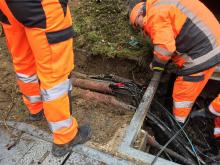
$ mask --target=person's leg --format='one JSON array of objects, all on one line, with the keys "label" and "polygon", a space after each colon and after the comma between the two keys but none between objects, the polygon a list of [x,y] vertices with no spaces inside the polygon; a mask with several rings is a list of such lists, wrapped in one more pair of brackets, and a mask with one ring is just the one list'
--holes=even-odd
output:
[{"label": "person's leg", "polygon": [[214,124],[215,126],[214,131],[214,135],[216,138],[220,138],[220,93],[211,103],[208,108],[209,111],[216,116],[214,120]]},{"label": "person's leg", "polygon": [[184,123],[188,116],[196,99],[203,89],[206,84],[213,73],[215,69],[215,67],[203,71],[189,76],[181,76],[177,77],[177,78],[174,85],[173,94],[173,113],[177,121]]},{"label": "person's leg", "polygon": [[215,126],[214,131],[214,135],[216,138],[220,138],[220,117],[216,117],[214,120],[214,124]]},{"label": "person's leg", "polygon": [[4,29],[6,40],[9,50],[11,53],[15,71],[16,72],[17,82],[22,93],[24,102],[32,115],[30,117],[31,120],[39,120],[43,117],[41,112],[43,107],[41,98],[40,93],[38,78],[36,74],[36,70],[35,61],[32,50],[31,49],[27,40],[24,28],[21,26],[12,21],[9,24],[9,21],[6,16],[2,13],[2,25]]},{"label": "person's leg", "polygon": [[40,81],[40,89],[43,102],[43,109],[50,128],[53,133],[54,141],[52,152],[55,156],[61,156],[71,151],[72,147],[77,144],[87,141],[91,135],[91,130],[89,126],[78,127],[76,119],[72,117],[70,111],[71,103],[68,94],[72,88],[72,84],[69,77],[73,67],[73,51],[72,38],[73,34],[71,16],[69,9],[67,6],[67,1],[49,0],[44,1],[21,1],[17,2],[13,1],[6,1],[7,5],[10,9],[15,17],[25,28],[25,33],[32,51],[34,55],[37,74]]},{"label": "person's leg", "polygon": [[209,106],[209,108],[208,108],[211,113],[217,116],[220,116],[220,93],[211,103]]},{"label": "person's leg", "polygon": [[[74,54],[73,53],[73,33],[71,16],[70,11],[67,4],[54,0],[48,0],[46,1],[42,1],[42,5],[46,20],[45,27],[35,28],[25,28],[25,31],[32,49],[34,53],[36,59],[37,73],[39,77],[41,83],[40,84],[41,92],[43,100],[43,106],[45,115],[47,119],[54,138],[53,153],[56,156],[61,156],[70,151],[70,148],[65,145],[69,143],[74,144],[85,142],[90,136],[90,132],[91,132],[89,127],[78,127],[78,124],[75,118],[71,116],[71,104],[69,96],[70,91],[72,88],[72,83],[70,77],[69,77],[72,70],[74,68],[73,61]],[[80,141],[78,137],[81,137]]]}]

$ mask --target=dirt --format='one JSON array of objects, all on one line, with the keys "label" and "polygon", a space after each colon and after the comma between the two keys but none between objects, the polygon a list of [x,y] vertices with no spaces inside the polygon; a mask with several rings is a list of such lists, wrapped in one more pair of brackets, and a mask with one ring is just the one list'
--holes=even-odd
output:
[{"label": "dirt", "polygon": [[115,132],[125,124],[129,123],[133,114],[130,110],[130,112],[125,110],[109,106],[109,105],[102,104],[98,103],[95,101],[91,101],[85,100],[76,96],[75,98],[76,98],[74,102],[74,114],[72,115],[76,116],[76,117],[80,124],[87,123],[91,124],[93,134],[92,141],[94,142],[101,143],[103,144],[108,142],[113,137]]}]

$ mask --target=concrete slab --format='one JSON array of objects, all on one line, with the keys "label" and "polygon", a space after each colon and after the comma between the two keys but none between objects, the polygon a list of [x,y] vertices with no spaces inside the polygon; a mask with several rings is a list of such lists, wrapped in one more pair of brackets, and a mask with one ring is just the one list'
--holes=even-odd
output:
[{"label": "concrete slab", "polygon": [[63,162],[67,159],[69,158],[67,156],[69,155],[66,155],[60,158],[57,158],[52,155],[51,152],[50,152],[48,156],[43,160],[41,161],[42,163],[40,164],[45,165],[63,165],[64,163]]},{"label": "concrete slab", "polygon": [[89,157],[85,155],[74,152],[73,152],[70,157],[65,164],[66,165],[105,165],[106,163],[101,162]]},{"label": "concrete slab", "polygon": [[21,133],[21,137],[20,135],[14,146],[10,148],[10,150],[7,149],[7,144],[10,144],[14,137],[9,134],[3,127],[0,127],[0,138],[4,140],[0,140],[0,165],[18,165],[31,165],[39,164],[46,165],[64,165],[68,164],[73,165],[71,164],[82,165],[101,165],[105,164],[114,165],[132,165],[133,163],[129,161],[125,160],[97,150],[89,147],[85,145],[79,145],[73,148],[73,152],[68,154],[61,158],[56,158],[51,154],[52,136],[46,132],[42,131],[35,127],[24,123],[8,122],[6,123],[13,128],[13,132],[16,134]]},{"label": "concrete slab", "polygon": [[23,165],[38,164],[42,164],[43,161],[47,158],[50,153],[51,147],[51,143],[41,140],[26,134],[25,136],[28,136],[34,140],[34,142],[32,146],[26,153],[19,161],[18,163]]},{"label": "concrete slab", "polygon": [[[7,122],[8,126],[13,127],[13,132],[18,135],[21,134],[20,138],[15,144],[8,150],[6,146],[8,144],[13,144],[13,140],[16,141],[16,138],[11,135],[4,129],[0,126],[0,139],[2,139],[0,142],[0,165],[12,165],[16,164],[28,165],[32,164],[53,165],[68,165],[66,164],[75,165],[101,165],[105,164],[114,165],[123,165],[144,164],[148,164],[152,161],[155,156],[149,154],[135,149],[130,145],[124,141],[121,145],[118,152],[115,153],[116,156],[106,153],[90,147],[85,144],[77,146],[73,148],[73,152],[68,154],[61,158],[56,158],[51,154],[52,136],[46,132],[42,131],[35,127],[28,124],[16,122]],[[156,164],[159,165],[170,165],[175,163],[167,161],[163,159],[159,158]],[[132,138],[129,138],[131,144],[134,138]],[[4,123],[0,121],[0,125]],[[139,128],[138,124],[135,126]],[[136,134],[131,134],[134,136]],[[141,117],[140,115],[137,116]]]},{"label": "concrete slab", "polygon": [[[115,156],[102,152],[92,148],[88,147],[84,145],[80,145],[74,148],[74,152],[80,153],[80,154],[88,156],[105,164],[114,165],[131,165],[135,164],[131,162]],[[68,161],[69,162],[71,162],[71,160],[74,156],[75,155],[71,155]]]},{"label": "concrete slab", "polygon": [[2,128],[0,128],[1,139],[0,142],[0,165],[13,165],[18,164],[19,161],[32,147],[34,143],[32,142],[34,142],[30,137],[26,136],[22,136],[21,138],[14,140],[13,141],[13,137],[6,131]]}]

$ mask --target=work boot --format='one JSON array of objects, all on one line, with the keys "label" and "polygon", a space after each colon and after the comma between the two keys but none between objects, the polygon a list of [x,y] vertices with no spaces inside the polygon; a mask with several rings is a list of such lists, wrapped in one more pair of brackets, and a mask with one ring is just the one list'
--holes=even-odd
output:
[{"label": "work boot", "polygon": [[38,113],[36,114],[30,114],[29,116],[29,120],[32,121],[39,121],[43,119],[43,110]]},{"label": "work boot", "polygon": [[209,119],[214,119],[216,116],[210,112],[208,108],[202,108],[202,109],[195,111],[192,112],[190,116],[192,119],[196,117],[208,118]]},{"label": "work boot", "polygon": [[88,125],[83,125],[78,128],[78,131],[76,137],[71,141],[67,144],[57,145],[59,144],[53,144],[52,149],[52,154],[56,157],[61,157],[72,151],[72,149],[75,145],[80,144],[82,144],[89,140],[91,137],[91,127]]}]

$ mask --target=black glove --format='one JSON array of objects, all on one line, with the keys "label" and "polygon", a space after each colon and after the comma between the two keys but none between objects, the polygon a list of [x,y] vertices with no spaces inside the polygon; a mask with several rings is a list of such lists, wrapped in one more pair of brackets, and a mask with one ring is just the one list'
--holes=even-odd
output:
[{"label": "black glove", "polygon": [[163,72],[165,69],[166,62],[165,64],[159,62],[154,59],[150,65],[150,69],[154,71],[156,71]]}]

